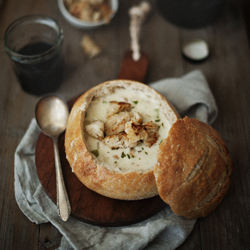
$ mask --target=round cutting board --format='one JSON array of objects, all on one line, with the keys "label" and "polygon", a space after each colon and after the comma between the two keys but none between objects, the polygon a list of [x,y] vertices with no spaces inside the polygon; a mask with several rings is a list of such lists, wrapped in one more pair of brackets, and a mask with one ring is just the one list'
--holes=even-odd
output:
[{"label": "round cutting board", "polygon": [[[166,206],[159,196],[142,200],[130,201],[118,200],[105,197],[85,187],[78,179],[72,171],[66,158],[65,152],[64,141],[65,135],[62,133],[58,141],[61,164],[63,175],[71,206],[71,216],[75,217],[75,218],[90,224],[101,226],[124,226],[142,221],[150,217],[158,212]],[[53,144],[52,139],[41,132],[38,139],[36,149],[36,166],[39,179],[45,191],[52,201],[56,204],[56,181],[54,157]],[[73,104],[77,98],[75,98],[68,103],[70,109],[73,105]]]}]

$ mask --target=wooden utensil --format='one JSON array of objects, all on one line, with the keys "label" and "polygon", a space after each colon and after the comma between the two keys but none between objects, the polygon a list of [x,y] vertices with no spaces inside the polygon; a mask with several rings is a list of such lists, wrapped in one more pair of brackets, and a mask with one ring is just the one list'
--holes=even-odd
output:
[{"label": "wooden utensil", "polygon": [[148,2],[142,2],[139,6],[134,6],[129,10],[130,20],[130,28],[129,26],[131,41],[131,50],[125,53],[124,57],[122,61],[120,71],[118,75],[118,79],[126,79],[133,80],[141,82],[144,82],[146,75],[149,63],[148,56],[140,51],[139,37],[140,33],[141,25],[145,19],[151,8]]}]

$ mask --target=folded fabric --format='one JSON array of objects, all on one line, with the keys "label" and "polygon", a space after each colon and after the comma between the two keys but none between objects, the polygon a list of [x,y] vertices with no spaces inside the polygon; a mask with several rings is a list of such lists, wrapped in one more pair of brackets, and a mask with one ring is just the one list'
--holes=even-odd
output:
[{"label": "folded fabric", "polygon": [[196,118],[200,120],[209,124],[213,123],[217,117],[218,113],[218,109],[214,98],[207,82],[204,76],[201,71],[197,70],[191,72],[180,78],[171,78],[160,80],[149,85],[159,92],[169,100],[175,107],[178,111],[183,118],[185,115],[191,118]]},{"label": "folded fabric", "polygon": [[[17,148],[15,154],[14,164],[15,174],[15,195],[17,203],[24,214],[33,222],[38,224],[50,222],[61,232],[62,236],[61,245],[58,249],[90,249],[94,250],[103,249],[119,249],[130,250],[142,249],[151,250],[156,249],[163,250],[174,249],[183,243],[193,229],[196,219],[189,220],[183,217],[175,215],[168,206],[158,213],[147,220],[132,225],[121,227],[101,227],[90,225],[71,217],[67,222],[63,222],[58,216],[56,206],[46,194],[41,185],[36,172],[35,161],[35,152],[36,144],[40,131],[34,118],[33,118],[23,138]],[[187,115],[191,117],[195,117],[205,122],[211,123],[216,119],[217,113],[217,109],[215,101],[207,83],[203,75],[200,71],[194,71],[181,78],[165,79],[151,84],[151,86],[167,98],[183,116]]]}]

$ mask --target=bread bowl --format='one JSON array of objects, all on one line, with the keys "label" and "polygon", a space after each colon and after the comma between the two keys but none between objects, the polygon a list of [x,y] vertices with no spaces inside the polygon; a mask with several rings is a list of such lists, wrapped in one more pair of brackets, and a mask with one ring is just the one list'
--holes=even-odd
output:
[{"label": "bread bowl", "polygon": [[[81,182],[90,189],[102,195],[112,198],[126,200],[136,200],[156,196],[158,193],[153,170],[157,162],[157,152],[160,142],[166,138],[171,127],[180,117],[170,103],[161,95],[149,86],[138,82],[126,80],[114,80],[100,84],[86,92],[78,98],[71,111],[69,118],[65,135],[65,144],[66,156],[73,171]],[[99,120],[106,121],[109,101],[129,102],[132,106],[130,113],[138,110],[142,114],[143,122],[152,121],[161,126],[159,130],[159,137],[156,143],[151,148],[147,147],[139,141],[135,148],[134,157],[132,155],[131,148],[120,148],[112,150],[101,141],[89,135],[86,131],[85,126],[94,121]]]},{"label": "bread bowl", "polygon": [[[169,205],[174,213],[190,218],[205,217],[211,213],[217,207],[224,197],[230,185],[233,164],[226,145],[218,133],[210,126],[195,119],[186,117],[182,119],[172,105],[161,95],[150,87],[138,82],[127,80],[113,80],[98,85],[88,91],[78,98],[73,107],[70,114],[65,135],[65,144],[66,156],[73,171],[81,182],[90,189],[104,196],[115,199],[128,200],[137,200],[152,197],[159,194],[162,199]],[[157,133],[150,133],[151,129],[156,129]],[[131,130],[139,134],[130,134]],[[125,136],[127,140],[121,140]]]}]

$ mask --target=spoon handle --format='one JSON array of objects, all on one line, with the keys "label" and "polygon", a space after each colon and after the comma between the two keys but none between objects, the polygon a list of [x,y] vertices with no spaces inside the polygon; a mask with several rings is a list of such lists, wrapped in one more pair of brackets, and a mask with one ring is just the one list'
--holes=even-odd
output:
[{"label": "spoon handle", "polygon": [[56,177],[57,197],[57,207],[59,216],[61,217],[63,221],[67,221],[71,212],[71,208],[67,193],[65,186],[63,177],[62,173],[60,160],[58,146],[58,137],[53,137],[54,152],[55,160]]}]

